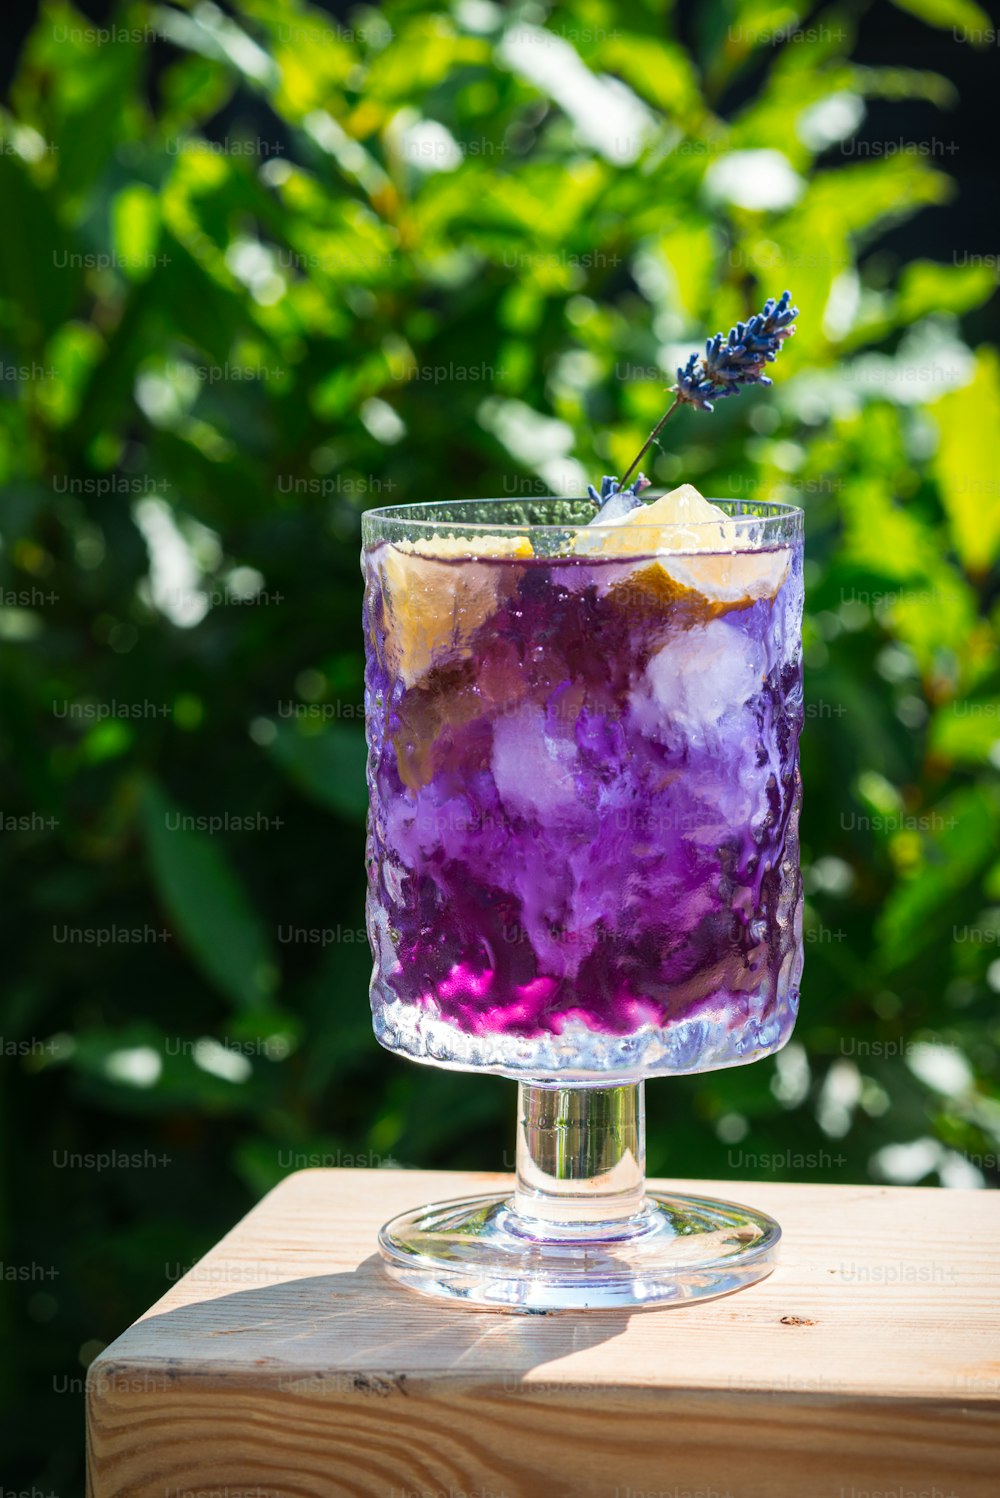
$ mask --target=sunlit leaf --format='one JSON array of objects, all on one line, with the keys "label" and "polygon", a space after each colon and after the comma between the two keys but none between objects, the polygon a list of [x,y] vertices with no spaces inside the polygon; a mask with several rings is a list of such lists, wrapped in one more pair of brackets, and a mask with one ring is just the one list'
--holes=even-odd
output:
[{"label": "sunlit leaf", "polygon": [[986,347],[978,352],[973,383],[944,396],[933,408],[939,431],[939,444],[934,466],[956,549],[964,565],[975,574],[985,571],[1000,554],[1000,365],[995,351]]},{"label": "sunlit leaf", "polygon": [[411,18],[400,27],[393,46],[374,59],[368,73],[367,88],[373,98],[390,100],[419,98],[460,66],[489,67],[491,54],[489,42],[485,38],[458,35],[443,14]]},{"label": "sunlit leaf", "polygon": [[855,480],[846,488],[842,500],[845,525],[844,541],[845,555],[852,561],[888,578],[901,580],[927,578],[936,560],[931,541],[916,515],[906,510],[896,501],[886,485],[876,480],[865,481]]},{"label": "sunlit leaf", "polygon": [[187,15],[172,6],[152,6],[152,15],[159,30],[176,46],[227,64],[250,84],[259,87],[270,87],[278,80],[277,63],[248,33],[217,6],[203,5],[196,7],[193,15]]},{"label": "sunlit leaf", "polygon": [[936,714],[931,727],[930,746],[934,753],[949,761],[970,765],[996,764],[1000,745],[1000,699],[981,700],[971,699],[954,703]]},{"label": "sunlit leaf", "polygon": [[855,66],[851,68],[852,85],[867,97],[883,98],[889,100],[924,99],[940,108],[952,108],[959,102],[958,90],[948,77],[931,71],[910,68]]},{"label": "sunlit leaf", "polygon": [[946,201],[954,190],[948,177],[914,156],[894,156],[881,160],[850,163],[834,171],[820,171],[813,178],[807,193],[793,216],[822,231],[827,223],[835,224],[853,234],[861,234],[886,223],[903,221],[922,207]]},{"label": "sunlit leaf", "polygon": [[688,223],[664,234],[657,247],[669,267],[680,306],[692,324],[705,314],[715,273],[717,246],[716,237],[709,223],[694,219]]},{"label": "sunlit leaf", "polygon": [[118,262],[125,275],[134,280],[146,280],[156,269],[156,249],[159,241],[160,221],[159,205],[156,194],[144,184],[133,183],[118,194],[112,207],[113,240]]},{"label": "sunlit leaf", "polygon": [[641,97],[658,106],[669,118],[680,121],[687,127],[697,119],[703,107],[696,76],[689,57],[679,45],[651,36],[631,33],[615,28],[610,34],[601,37],[589,60],[591,64],[623,77]]},{"label": "sunlit leaf", "polygon": [[979,45],[986,43],[984,33],[990,29],[990,17],[972,0],[892,0],[897,7],[916,16],[930,25],[943,29],[959,30],[965,39]]},{"label": "sunlit leaf", "polygon": [[988,265],[947,266],[932,261],[916,260],[904,267],[901,277],[896,315],[904,324],[910,324],[931,313],[945,313],[962,314],[986,301],[997,291],[996,272]]},{"label": "sunlit leaf", "polygon": [[103,339],[90,322],[67,321],[55,332],[46,349],[46,378],[40,381],[37,388],[38,399],[50,422],[56,426],[65,425],[77,412],[89,378],[105,347]]}]

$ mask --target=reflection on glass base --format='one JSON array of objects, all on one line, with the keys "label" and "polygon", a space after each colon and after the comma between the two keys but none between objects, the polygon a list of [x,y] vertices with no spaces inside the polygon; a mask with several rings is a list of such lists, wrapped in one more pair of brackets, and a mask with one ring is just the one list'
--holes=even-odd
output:
[{"label": "reflection on glass base", "polygon": [[648,1024],[627,1035],[595,1032],[577,1020],[567,1020],[561,1033],[530,1037],[486,1032],[478,1035],[459,1028],[431,1009],[394,1001],[375,983],[372,990],[374,1028],[377,1039],[386,1048],[420,1062],[456,1070],[485,1071],[520,1081],[529,1079],[539,1085],[594,1085],[604,1087],[661,1075],[684,1075],[749,1063],[778,1051],[789,1039],[798,1013],[799,987],[783,988],[776,1000],[763,989],[720,1012],[679,1020],[662,1027]]},{"label": "reflection on glass base", "polygon": [[770,1216],[733,1203],[695,1196],[648,1194],[642,1210],[625,1221],[554,1226],[515,1212],[511,1196],[484,1196],[429,1205],[397,1216],[381,1230],[378,1243],[389,1274],[407,1287],[428,1296],[496,1310],[529,1312],[641,1308],[684,1304],[727,1294],[767,1277],[775,1266],[780,1227]]}]

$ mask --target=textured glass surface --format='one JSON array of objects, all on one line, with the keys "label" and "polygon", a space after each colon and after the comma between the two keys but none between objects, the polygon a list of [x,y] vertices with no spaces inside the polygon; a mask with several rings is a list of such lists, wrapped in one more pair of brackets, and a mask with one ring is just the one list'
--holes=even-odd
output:
[{"label": "textured glass surface", "polygon": [[370,787],[368,924],[375,960],[371,994],[376,1034],[390,1048],[439,1064],[571,1082],[693,1071],[754,1060],[783,1044],[794,1024],[802,962],[797,746],[801,720],[802,515],[790,507],[719,503],[733,519],[722,543],[697,533],[688,549],[664,553],[660,527],[621,527],[607,555],[595,530],[578,529],[594,512],[587,500],[532,500],[411,506],[366,514],[364,525],[366,692]]}]

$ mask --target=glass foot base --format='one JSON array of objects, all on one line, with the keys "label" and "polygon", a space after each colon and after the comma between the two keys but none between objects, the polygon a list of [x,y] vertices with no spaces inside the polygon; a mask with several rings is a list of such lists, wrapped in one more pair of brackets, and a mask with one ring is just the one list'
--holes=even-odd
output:
[{"label": "glass foot base", "polygon": [[515,1212],[511,1196],[484,1196],[429,1205],[397,1216],[380,1231],[379,1246],[390,1276],[423,1295],[499,1310],[530,1312],[611,1309],[677,1305],[724,1295],[765,1278],[775,1266],[780,1228],[770,1216],[733,1203],[695,1196],[648,1194],[640,1213],[616,1223],[582,1223],[558,1227]]}]

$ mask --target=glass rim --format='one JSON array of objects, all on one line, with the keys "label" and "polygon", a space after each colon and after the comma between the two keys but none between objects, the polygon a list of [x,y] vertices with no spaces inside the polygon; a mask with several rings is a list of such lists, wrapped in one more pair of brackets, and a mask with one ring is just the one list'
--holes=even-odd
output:
[{"label": "glass rim", "polygon": [[[562,503],[567,505],[589,503],[588,496],[531,495],[519,497],[470,498],[444,501],[422,501],[370,508],[361,512],[362,522],[377,522],[381,525],[399,524],[431,531],[459,529],[476,533],[522,534],[526,532],[561,533],[583,529],[598,531],[621,529],[621,522],[604,522],[598,525],[568,519],[563,522],[505,521],[473,521],[442,513],[441,518],[425,519],[412,512],[422,509],[445,512],[472,506]],[[764,526],[782,521],[801,526],[806,512],[802,507],[781,501],[747,500],[704,496],[708,502],[723,505],[751,504],[757,512],[725,516],[727,522],[737,527]],[[673,523],[687,531],[716,526],[721,522],[714,519],[696,521],[629,523],[629,534],[659,534]],[[651,500],[661,498],[664,494],[653,494]]]}]

